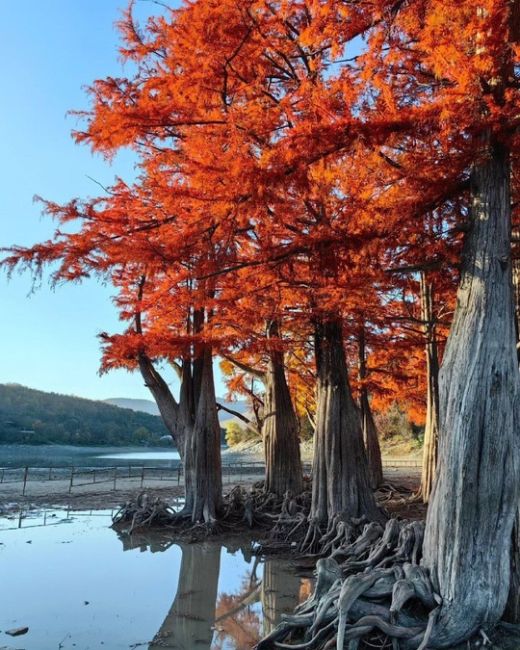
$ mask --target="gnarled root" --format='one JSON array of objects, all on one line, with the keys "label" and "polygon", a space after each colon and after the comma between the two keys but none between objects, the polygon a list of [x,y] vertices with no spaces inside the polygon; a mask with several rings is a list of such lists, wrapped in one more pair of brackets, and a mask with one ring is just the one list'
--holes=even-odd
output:
[{"label": "gnarled root", "polygon": [[265,491],[263,482],[258,482],[249,491],[240,486],[234,487],[222,500],[215,516],[207,517],[203,508],[205,521],[194,521],[192,509],[186,506],[177,511],[161,498],[142,491],[137,497],[124,503],[113,517],[113,526],[128,534],[140,529],[151,528],[174,528],[183,535],[195,535],[194,539],[201,538],[231,529],[245,528],[276,529],[284,530],[288,527],[293,530],[295,524],[301,524],[303,529],[307,521],[310,498],[308,491],[294,497],[289,491],[282,497]]},{"label": "gnarled root", "polygon": [[115,514],[112,519],[114,527],[122,524],[131,523],[127,531],[130,535],[135,530],[147,527],[171,525],[176,519],[178,515],[168,504],[158,497],[151,496],[145,492],[141,492],[135,500],[131,500],[123,504]]},{"label": "gnarled root", "polygon": [[325,534],[318,537],[319,526],[309,527],[303,546],[308,548],[320,542],[330,548],[343,538],[343,543],[334,550],[331,557],[318,559],[316,566],[317,581],[313,594],[297,608],[294,615],[285,616],[281,624],[257,646],[261,650],[276,648],[306,650],[339,650],[370,646],[425,650],[435,645],[435,628],[441,599],[434,591],[427,570],[418,564],[421,555],[424,528],[422,524],[402,522],[395,519],[388,521],[384,530],[378,523],[366,524],[356,539],[345,539],[346,524],[353,530],[363,522],[349,522],[337,517]]}]

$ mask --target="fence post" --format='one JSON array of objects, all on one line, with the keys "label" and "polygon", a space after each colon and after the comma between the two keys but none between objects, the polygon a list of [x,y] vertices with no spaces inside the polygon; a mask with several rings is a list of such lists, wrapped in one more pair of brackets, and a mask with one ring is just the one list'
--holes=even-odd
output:
[{"label": "fence post", "polygon": [[0,483],[3,483],[4,479],[4,475],[5,469],[2,468],[2,471]]},{"label": "fence post", "polygon": [[73,485],[74,471],[74,466],[72,466],[71,469],[70,479],[69,488],[69,494],[71,493]]},{"label": "fence post", "polygon": [[114,467],[114,472],[113,487],[114,491],[116,490],[116,486],[117,472],[117,467]]},{"label": "fence post", "polygon": [[144,475],[145,469],[143,464],[141,474],[141,481],[140,486],[142,489],[144,482]]},{"label": "fence post", "polygon": [[23,485],[23,489],[22,494],[24,497],[26,490],[26,486],[28,474],[28,469],[30,469],[26,466],[24,470]]},{"label": "fence post", "polygon": [[52,475],[52,466],[49,467],[49,472],[48,479],[50,482]]}]

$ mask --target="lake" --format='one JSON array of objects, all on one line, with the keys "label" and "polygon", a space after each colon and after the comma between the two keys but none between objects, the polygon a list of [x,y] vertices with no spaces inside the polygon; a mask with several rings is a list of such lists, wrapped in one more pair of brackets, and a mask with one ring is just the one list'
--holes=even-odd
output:
[{"label": "lake", "polygon": [[[57,510],[41,510],[24,517],[0,518],[0,646],[38,650],[54,648],[84,650],[96,648],[119,649],[136,648],[190,650],[247,650],[278,623],[283,612],[289,612],[310,593],[311,581],[296,575],[286,561],[275,558],[258,564],[248,544],[225,545],[214,542],[186,545],[173,544],[166,534],[135,534],[131,537],[119,535],[109,527],[111,513],[105,510],[86,513]],[[6,629],[29,626],[29,633],[14,639],[4,634]]]},{"label": "lake", "polygon": [[178,452],[172,448],[162,447],[153,448],[133,447],[86,447],[59,445],[0,445],[0,467],[22,467],[26,466],[35,467],[68,467],[72,466],[105,467],[117,465],[143,465],[161,467],[177,467],[180,461]]}]

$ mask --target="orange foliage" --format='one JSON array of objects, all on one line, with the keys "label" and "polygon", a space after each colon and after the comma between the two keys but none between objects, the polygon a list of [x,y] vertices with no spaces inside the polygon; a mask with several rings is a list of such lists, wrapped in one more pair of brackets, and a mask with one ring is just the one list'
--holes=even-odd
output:
[{"label": "orange foliage", "polygon": [[[442,342],[449,327],[461,240],[467,217],[467,189],[470,166],[483,155],[482,133],[492,131],[516,152],[520,84],[515,77],[519,51],[506,45],[510,4],[507,0],[482,0],[477,11],[473,0],[361,0],[353,4],[336,1],[197,0],[150,20],[144,27],[134,24],[131,2],[120,23],[122,59],[132,61],[128,77],[99,79],[90,86],[91,106],[74,138],[109,157],[122,147],[132,147],[139,155],[139,177],[131,186],[118,178],[103,197],[61,205],[45,201],[44,210],[59,222],[54,239],[29,249],[14,247],[5,262],[9,267],[27,264],[38,270],[48,262],[59,262],[53,279],[74,281],[96,272],[116,287],[115,303],[128,328],[124,334],[104,335],[104,368],[133,367],[140,349],[154,359],[176,360],[206,342],[216,351],[262,368],[269,346],[279,345],[286,353],[291,388],[300,413],[313,409],[313,353],[308,344],[315,318],[341,316],[351,366],[357,365],[356,334],[361,324],[368,332],[368,388],[378,409],[397,399],[407,404],[412,418],[421,421],[424,406],[424,341],[418,306],[418,269],[426,269],[437,290],[437,331]],[[231,391],[250,392],[244,373],[225,365]],[[282,337],[267,341],[264,324],[273,318],[282,322]],[[71,233],[65,226],[79,221],[79,229]],[[201,311],[205,316],[195,329],[194,320]]]}]

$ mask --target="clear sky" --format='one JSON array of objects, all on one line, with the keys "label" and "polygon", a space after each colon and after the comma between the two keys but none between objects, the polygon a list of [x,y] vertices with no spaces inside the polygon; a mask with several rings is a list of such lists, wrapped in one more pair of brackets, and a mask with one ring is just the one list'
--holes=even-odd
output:
[{"label": "clear sky", "polygon": [[[126,0],[26,0],[22,2],[0,0],[0,53],[3,64],[0,106],[0,246],[27,245],[49,238],[55,226],[51,220],[40,216],[40,207],[32,202],[35,194],[61,203],[77,196],[97,195],[100,189],[87,177],[92,177],[104,185],[109,184],[117,173],[127,179],[134,174],[131,154],[121,155],[110,165],[98,156],[93,156],[87,148],[73,144],[69,131],[76,126],[76,119],[66,115],[68,110],[86,108],[87,102],[83,87],[97,78],[124,73],[117,51],[118,37],[114,24]],[[15,277],[8,283],[4,275],[0,275],[0,383],[15,382],[39,389],[98,399],[113,397],[150,398],[139,375],[118,371],[99,378],[99,345],[96,336],[99,331],[116,331],[122,328],[110,300],[111,290],[92,280],[79,285],[61,286],[52,291],[46,282],[31,296],[31,277],[27,274]],[[145,0],[138,0],[136,9],[139,19],[158,10],[158,6]],[[217,394],[224,394],[224,388],[217,382]]]}]

